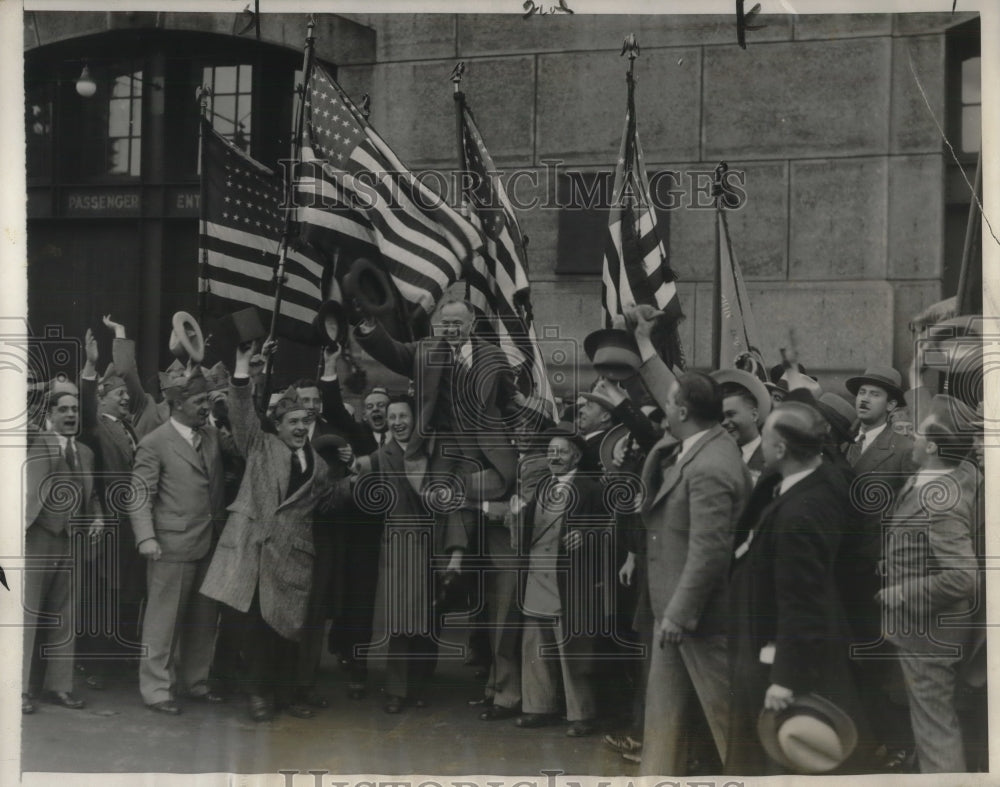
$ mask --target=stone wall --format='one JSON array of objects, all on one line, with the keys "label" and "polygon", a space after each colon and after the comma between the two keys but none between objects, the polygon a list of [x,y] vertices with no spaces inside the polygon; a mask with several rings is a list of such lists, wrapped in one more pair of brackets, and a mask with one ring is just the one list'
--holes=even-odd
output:
[{"label": "stone wall", "polygon": [[[748,50],[738,48],[731,16],[639,16],[395,15],[368,14],[349,18],[375,31],[375,62],[340,66],[340,80],[351,94],[372,93],[372,122],[413,169],[453,167],[456,159],[451,70],[459,58],[468,66],[462,85],[493,156],[502,169],[524,168],[544,174],[545,162],[557,159],[573,170],[612,170],[618,153],[624,114],[626,61],[619,56],[623,36],[634,31],[642,50],[636,65],[639,128],[649,170],[710,171],[721,160],[746,173],[747,205],[729,217],[733,245],[747,282],[769,362],[778,362],[778,347],[796,345],[804,362],[832,384],[866,365],[891,361],[903,370],[911,355],[907,322],[916,311],[940,297],[944,242],[944,159],[940,138],[911,74],[911,59],[938,119],[945,111],[945,30],[972,17],[960,14],[801,16],[765,15],[766,28],[750,33]],[[559,212],[537,208],[521,213],[522,228],[531,238],[529,252],[536,316],[542,324],[559,325],[561,335],[580,339],[601,323],[599,278],[555,273]],[[682,335],[693,366],[711,364],[711,283],[714,249],[712,210],[677,209],[670,212],[669,248],[687,318]],[[540,197],[554,198],[555,185],[540,177]]]}]

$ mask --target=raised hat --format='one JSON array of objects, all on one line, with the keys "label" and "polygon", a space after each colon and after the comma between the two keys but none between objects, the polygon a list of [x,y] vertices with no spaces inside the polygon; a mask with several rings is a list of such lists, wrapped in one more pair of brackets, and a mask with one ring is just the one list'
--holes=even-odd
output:
[{"label": "raised hat", "polygon": [[817,694],[809,693],[795,697],[790,705],[782,711],[763,710],[758,719],[758,734],[762,745],[769,756],[797,774],[821,774],[834,770],[846,761],[856,748],[858,736],[856,727],[851,717],[831,701]]},{"label": "raised hat", "polygon": [[607,328],[592,332],[584,339],[584,348],[596,371],[601,375],[609,379],[618,381],[633,376],[641,365],[641,358],[634,338],[629,332],[614,328]]},{"label": "raised hat", "polygon": [[629,431],[625,424],[618,424],[606,432],[602,439],[599,452],[601,464],[606,473],[611,473],[620,472],[620,468],[615,467],[613,460],[614,451],[620,442],[629,438]]},{"label": "raised hat", "polygon": [[328,433],[317,437],[312,441],[313,448],[319,456],[321,456],[328,465],[335,466],[346,469],[346,464],[339,458],[338,450],[349,446],[348,441],[338,434]]},{"label": "raised hat", "polygon": [[257,307],[251,306],[223,316],[213,322],[210,327],[214,345],[233,346],[244,345],[255,340],[266,338],[267,333],[259,311]]},{"label": "raised hat", "polygon": [[868,367],[862,375],[849,378],[845,383],[845,387],[855,397],[862,384],[870,384],[883,388],[888,392],[890,397],[902,404],[905,398],[902,386],[902,379],[900,373],[892,367]]},{"label": "raised hat", "polygon": [[328,300],[322,303],[313,322],[314,329],[320,342],[329,346],[336,344],[344,345],[348,336],[349,324],[345,308],[341,303],[335,300]]},{"label": "raised hat", "polygon": [[356,300],[364,313],[374,316],[389,314],[394,309],[395,303],[392,287],[384,271],[368,259],[361,257],[354,260],[342,281],[341,286],[345,297]]},{"label": "raised hat", "polygon": [[201,329],[194,317],[189,313],[182,311],[178,311],[171,317],[172,331],[168,342],[170,351],[179,359],[188,360],[199,363],[203,360],[205,345]]},{"label": "raised hat", "polygon": [[560,423],[542,432],[542,435],[549,438],[558,437],[563,437],[567,439],[582,451],[586,449],[586,441],[583,436],[579,431],[575,424],[567,422],[560,422]]},{"label": "raised hat", "polygon": [[754,375],[740,369],[721,369],[712,372],[710,376],[720,385],[733,384],[738,385],[745,389],[753,396],[757,403],[758,419],[761,423],[771,411],[772,403],[770,395],[762,382]]}]

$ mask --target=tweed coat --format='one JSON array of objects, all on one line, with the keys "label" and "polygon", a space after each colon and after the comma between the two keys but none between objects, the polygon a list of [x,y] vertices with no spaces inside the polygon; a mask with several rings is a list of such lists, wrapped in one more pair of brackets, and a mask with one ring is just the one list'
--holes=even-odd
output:
[{"label": "tweed coat", "polygon": [[[73,498],[63,494],[59,477],[70,473],[55,433],[43,431],[39,433],[28,449],[25,464],[24,477],[25,489],[24,508],[26,529],[36,524],[56,534],[64,531],[73,512],[66,509],[62,502],[68,502]],[[93,453],[90,448],[74,440],[80,469],[73,476],[73,480],[80,484],[81,504],[79,512],[88,517],[100,518],[102,511],[93,476],[95,466]],[[51,478],[51,494],[44,494],[50,487],[45,481]]]},{"label": "tweed coat", "polygon": [[[507,362],[499,348],[477,337],[472,337],[474,382],[473,395],[476,401],[468,403],[453,415],[459,430],[463,421],[473,420],[477,424],[497,424],[497,429],[475,428],[478,446],[491,468],[497,472],[510,490],[515,478],[517,455],[509,440],[498,439],[497,430],[509,413],[510,399],[515,390]],[[432,422],[446,359],[450,358],[452,351],[447,341],[441,337],[429,337],[416,342],[402,343],[392,338],[380,324],[371,333],[363,334],[356,330],[354,335],[363,349],[392,371],[414,380],[416,385],[417,408],[414,430],[408,445],[408,454],[413,457],[423,450],[430,456],[433,452],[428,443],[433,434]]]},{"label": "tweed coat", "polygon": [[250,385],[231,384],[229,391],[229,413],[236,447],[248,462],[237,498],[227,509],[229,514],[200,592],[242,612],[247,612],[257,591],[263,620],[285,639],[298,640],[304,624],[313,576],[315,549],[312,532],[313,513],[318,503],[337,488],[329,481],[327,465],[314,451],[313,474],[286,500],[286,492],[291,474],[292,452],[278,436],[263,431],[254,407]]},{"label": "tweed coat", "polygon": [[225,500],[225,483],[219,431],[209,426],[202,427],[202,452],[205,462],[168,419],[141,439],[137,449],[133,469],[132,485],[137,505],[129,516],[137,544],[151,538],[156,538],[162,550],[161,560],[168,562],[187,562],[200,560],[209,553],[218,522],[223,516]]}]

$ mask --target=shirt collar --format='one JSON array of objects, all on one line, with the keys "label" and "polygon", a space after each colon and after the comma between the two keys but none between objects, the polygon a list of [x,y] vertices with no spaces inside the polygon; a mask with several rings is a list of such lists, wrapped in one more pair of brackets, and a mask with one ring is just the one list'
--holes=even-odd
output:
[{"label": "shirt collar", "polygon": [[192,443],[193,439],[193,432],[192,428],[179,422],[175,418],[170,417],[169,421],[178,432],[188,443]]},{"label": "shirt collar", "polygon": [[471,340],[467,340],[459,349],[457,355],[457,359],[464,364],[471,367],[473,358],[473,348]]},{"label": "shirt collar", "polygon": [[101,413],[102,417],[116,422],[120,420],[116,416],[112,415],[109,413]]},{"label": "shirt collar", "polygon": [[741,451],[744,463],[748,464],[762,441],[761,435],[759,433],[755,438],[741,447]]},{"label": "shirt collar", "polygon": [[784,477],[780,485],[779,494],[783,494],[796,484],[801,481],[814,472],[817,468],[814,467],[806,470],[797,472]]},{"label": "shirt collar", "polygon": [[66,445],[70,438],[69,436],[54,432],[59,445],[61,451],[65,453]]},{"label": "shirt collar", "polygon": [[864,433],[864,439],[863,450],[866,450],[888,426],[888,420],[881,425],[873,428],[867,431],[860,431],[859,436]]},{"label": "shirt collar", "polygon": [[601,436],[607,433],[607,429],[602,429],[587,434],[583,436],[584,440],[588,442]]},{"label": "shirt collar", "polygon": [[683,439],[681,444],[681,448],[677,456],[677,461],[679,461],[685,454],[689,452],[694,444],[710,430],[708,429],[704,429]]},{"label": "shirt collar", "polygon": [[574,470],[570,472],[560,476],[555,476],[557,483],[570,483],[576,475],[577,471],[575,468]]},{"label": "shirt collar", "polygon": [[928,470],[924,469],[916,472],[913,477],[913,488],[919,488],[942,476],[951,474],[955,469],[936,470]]}]

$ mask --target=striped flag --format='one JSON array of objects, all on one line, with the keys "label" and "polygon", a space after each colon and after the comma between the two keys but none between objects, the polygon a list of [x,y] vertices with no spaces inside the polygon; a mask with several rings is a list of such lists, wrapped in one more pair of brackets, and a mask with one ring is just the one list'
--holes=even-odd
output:
[{"label": "striped flag", "polygon": [[323,67],[315,65],[305,91],[305,115],[301,173],[297,180],[297,200],[303,229],[314,245],[325,250],[346,246],[366,253],[389,274],[403,300],[419,305],[430,315],[447,287],[457,281],[483,242],[479,232],[440,196],[408,171]]},{"label": "striped flag", "polygon": [[470,222],[482,233],[485,243],[482,253],[476,256],[464,277],[469,287],[469,300],[486,314],[512,368],[516,371],[524,370],[530,377],[533,394],[542,398],[550,404],[550,413],[555,420],[555,403],[541,350],[538,345],[533,323],[522,235],[514,212],[471,112],[462,102],[462,154],[468,179],[465,184],[464,195],[470,206]]},{"label": "striped flag", "polygon": [[[270,312],[274,306],[275,277],[284,222],[284,183],[282,177],[247,155],[213,130],[204,120],[201,129],[202,190],[200,248],[202,263],[199,280],[204,316],[220,316],[251,305]],[[276,327],[277,336],[313,344],[316,340],[312,322],[320,304],[324,265],[319,255],[308,248],[288,248],[281,307]]]},{"label": "striped flag", "polygon": [[759,335],[740,268],[733,252],[724,211],[720,209],[717,213],[718,255],[718,276],[719,328],[713,355],[716,368],[741,368],[767,380],[766,367],[762,356]]},{"label": "striped flag", "polygon": [[608,233],[605,247],[602,292],[606,326],[611,327],[615,317],[622,315],[626,306],[648,304],[665,311],[654,334],[654,342],[667,365],[684,368],[684,357],[677,330],[677,324],[683,317],[676,285],[676,276],[668,263],[666,250],[658,235],[656,215],[653,209],[643,155],[636,126],[633,91],[630,84],[625,125],[615,174]]}]

